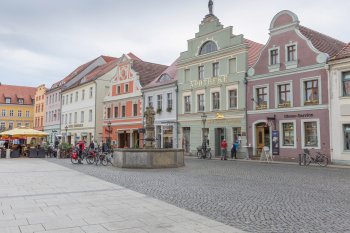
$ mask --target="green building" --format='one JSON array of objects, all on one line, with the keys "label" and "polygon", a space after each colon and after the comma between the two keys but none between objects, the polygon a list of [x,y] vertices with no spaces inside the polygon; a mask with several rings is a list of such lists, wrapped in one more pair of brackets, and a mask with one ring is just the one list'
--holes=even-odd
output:
[{"label": "green building", "polygon": [[218,18],[212,13],[212,9],[209,8],[210,13],[205,17],[199,26],[199,32],[195,34],[195,38],[188,40],[188,50],[180,54],[177,67],[178,81],[178,103],[179,143],[186,152],[195,154],[198,146],[201,146],[203,141],[207,141],[212,151],[213,155],[220,156],[220,144],[223,139],[227,140],[229,152],[233,141],[239,141],[240,145],[238,156],[242,157],[246,156],[246,93],[246,87],[245,80],[247,70],[256,60],[262,45],[249,40],[245,39],[243,35],[234,35],[232,32],[232,27],[225,27],[220,23]]}]

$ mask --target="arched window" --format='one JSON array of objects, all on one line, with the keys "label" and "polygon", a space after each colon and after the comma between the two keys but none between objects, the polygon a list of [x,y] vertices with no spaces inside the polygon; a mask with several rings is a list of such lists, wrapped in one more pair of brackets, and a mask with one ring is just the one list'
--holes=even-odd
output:
[{"label": "arched window", "polygon": [[201,55],[217,51],[218,49],[217,50],[217,45],[212,41],[207,41],[209,42],[205,42],[202,46],[200,50],[200,53],[199,54]]},{"label": "arched window", "polygon": [[171,79],[171,77],[167,74],[162,74],[158,81],[159,82],[164,82],[172,80]]}]

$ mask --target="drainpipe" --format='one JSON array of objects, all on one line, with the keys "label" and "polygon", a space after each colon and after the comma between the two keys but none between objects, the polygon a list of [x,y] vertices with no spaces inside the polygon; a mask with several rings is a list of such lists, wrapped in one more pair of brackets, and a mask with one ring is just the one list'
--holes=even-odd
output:
[{"label": "drainpipe", "polygon": [[332,125],[332,114],[331,116],[332,108],[332,103],[331,105],[332,96],[331,98],[332,92],[332,82],[329,80],[331,80],[330,65],[328,64],[326,64],[325,67],[327,73],[328,89],[328,107],[329,105],[328,113],[329,121],[328,119],[329,124],[329,128],[330,132],[329,137],[329,143],[330,143],[329,147],[330,157],[331,163],[333,160],[333,139],[331,131],[333,130]]},{"label": "drainpipe", "polygon": [[[244,83],[245,85],[245,118],[246,134],[246,144],[248,152],[246,152],[249,153],[248,144],[249,146],[248,140],[249,142],[248,138],[249,140],[248,133],[248,116],[247,112],[248,106],[248,84],[247,73],[245,73]],[[248,154],[248,158],[250,155]]]},{"label": "drainpipe", "polygon": [[174,148],[179,149],[179,144],[178,142],[179,138],[178,134],[179,136],[178,123],[178,86],[176,83],[175,88],[175,98],[173,99],[176,99],[176,104],[175,108],[176,106],[175,113],[175,118],[176,134],[176,145],[175,143],[176,147]]}]

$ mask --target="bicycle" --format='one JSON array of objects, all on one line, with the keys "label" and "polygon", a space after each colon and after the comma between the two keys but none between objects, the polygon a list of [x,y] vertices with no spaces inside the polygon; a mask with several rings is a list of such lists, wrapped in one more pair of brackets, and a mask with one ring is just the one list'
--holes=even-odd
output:
[{"label": "bicycle", "polygon": [[96,157],[95,163],[96,165],[97,166],[99,162],[104,166],[107,166],[108,162],[107,158],[107,154],[103,152],[101,152],[99,151],[97,156]]},{"label": "bicycle", "polygon": [[88,164],[94,164],[92,163],[96,162],[97,158],[97,153],[99,152],[96,152],[96,151],[92,149],[88,149],[86,157],[86,160]]},{"label": "bicycle", "polygon": [[197,147],[197,155],[198,159],[202,159],[200,158],[207,159],[205,158],[211,159],[212,157],[211,148],[207,147],[205,150],[202,146],[198,146],[200,147]]},{"label": "bicycle", "polygon": [[306,166],[308,166],[312,163],[317,164],[320,166],[325,167],[328,165],[329,161],[328,156],[324,153],[319,152],[321,151],[316,151],[316,155],[313,156],[311,155],[309,150],[308,149],[304,149],[304,157],[305,161],[304,162]]}]

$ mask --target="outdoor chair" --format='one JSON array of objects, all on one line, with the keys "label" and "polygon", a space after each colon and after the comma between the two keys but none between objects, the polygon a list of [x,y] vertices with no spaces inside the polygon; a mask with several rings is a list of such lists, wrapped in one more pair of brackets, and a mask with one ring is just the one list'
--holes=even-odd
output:
[{"label": "outdoor chair", "polygon": [[12,158],[19,158],[20,156],[19,150],[12,150],[10,156]]}]

